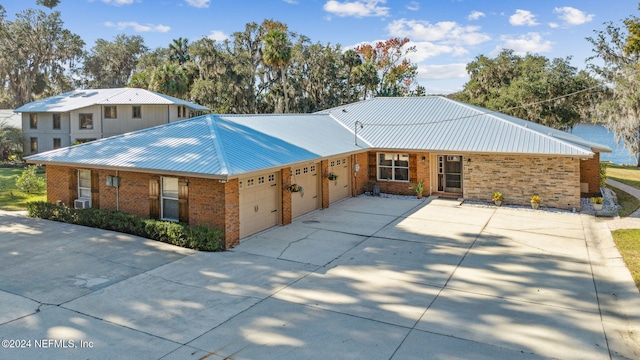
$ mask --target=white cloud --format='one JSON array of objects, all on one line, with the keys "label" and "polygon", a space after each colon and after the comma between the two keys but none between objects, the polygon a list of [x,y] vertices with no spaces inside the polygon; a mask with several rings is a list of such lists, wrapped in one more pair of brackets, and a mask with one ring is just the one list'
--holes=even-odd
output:
[{"label": "white cloud", "polygon": [[481,18],[486,16],[485,13],[478,11],[472,11],[468,17],[468,20],[477,20]]},{"label": "white cloud", "polygon": [[491,55],[496,55],[503,49],[512,49],[516,55],[524,56],[528,53],[542,53],[551,51],[552,46],[552,42],[548,40],[543,40],[541,34],[534,32],[521,35],[516,38],[509,36],[502,36],[501,38],[502,44],[497,47]]},{"label": "white cloud", "polygon": [[298,4],[298,0],[282,0],[285,2],[291,4]]},{"label": "white cloud", "polygon": [[218,30],[212,30],[210,34],[207,37],[210,39],[218,41],[223,41],[229,38],[229,36],[222,31]]},{"label": "white cloud", "polygon": [[552,23],[549,23],[549,27],[552,28],[558,28],[560,25],[554,22],[550,22]]},{"label": "white cloud", "polygon": [[559,14],[559,18],[563,20],[566,24],[573,25],[580,25],[592,21],[595,15],[593,14],[588,14],[578,9],[571,7],[565,6],[567,7],[555,8],[554,12]]},{"label": "white cloud", "polygon": [[535,21],[536,16],[528,10],[517,9],[515,13],[509,17],[509,21],[511,25],[518,26],[534,26],[539,24]]},{"label": "white cloud", "polygon": [[464,48],[446,45],[436,44],[432,42],[413,42],[413,41],[407,44],[409,46],[415,46],[416,51],[408,54],[407,56],[411,61],[415,63],[419,63],[427,59],[435,57],[446,54],[457,55],[466,55],[468,52]]},{"label": "white cloud", "polygon": [[128,5],[129,5],[135,2],[140,2],[140,0],[102,0],[104,3],[117,6]]},{"label": "white cloud", "polygon": [[433,25],[429,21],[400,19],[391,22],[387,27],[388,32],[393,36],[398,37],[408,37],[414,41],[420,41],[441,42],[445,44],[470,45],[475,45],[491,40],[490,36],[480,32],[480,27],[476,26],[462,26],[454,22],[439,22]]},{"label": "white cloud", "polygon": [[123,30],[127,28],[133,28],[134,31],[139,32],[156,32],[165,33],[172,29],[168,26],[162,25],[157,25],[149,24],[143,25],[136,22],[120,22],[116,23],[110,22],[105,22],[104,25],[108,27],[114,27],[120,30]]},{"label": "white cloud", "polygon": [[329,0],[324,4],[323,8],[325,11],[340,17],[354,17],[358,18],[374,16],[381,17],[387,16],[389,12],[389,8],[387,7],[379,6],[379,4],[384,4],[387,0],[366,0],[346,1],[342,2],[334,0]]},{"label": "white cloud", "polygon": [[406,8],[411,11],[418,11],[420,8],[420,3],[416,1],[411,1],[410,3],[406,5]]},{"label": "white cloud", "polygon": [[468,76],[465,63],[451,63],[453,64],[437,65],[425,65],[419,66],[418,71],[422,76],[420,77],[426,80],[458,79],[462,78],[466,78]]},{"label": "white cloud", "polygon": [[189,5],[198,8],[208,8],[210,0],[185,0]]}]

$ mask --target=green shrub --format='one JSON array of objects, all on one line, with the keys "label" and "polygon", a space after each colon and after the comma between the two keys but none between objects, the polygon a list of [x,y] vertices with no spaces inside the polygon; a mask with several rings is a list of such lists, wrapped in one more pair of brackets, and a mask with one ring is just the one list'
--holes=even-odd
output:
[{"label": "green shrub", "polygon": [[16,187],[20,190],[28,193],[41,192],[45,191],[46,185],[46,180],[36,174],[40,166],[36,165],[29,165],[18,177],[16,180]]},{"label": "green shrub", "polygon": [[148,219],[111,210],[96,209],[92,208],[76,210],[65,206],[59,206],[44,201],[27,203],[29,217],[40,218],[126,233],[159,241],[183,247],[204,251],[220,251],[224,250],[223,234],[220,230],[212,229],[202,226],[190,226],[186,224]]},{"label": "green shrub", "polygon": [[607,173],[607,163],[600,162],[599,173],[600,187],[605,187],[606,183]]}]

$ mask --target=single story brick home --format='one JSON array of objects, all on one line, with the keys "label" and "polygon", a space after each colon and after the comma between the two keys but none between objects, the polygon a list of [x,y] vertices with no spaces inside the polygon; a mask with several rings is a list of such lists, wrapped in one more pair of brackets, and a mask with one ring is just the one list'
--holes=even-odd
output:
[{"label": "single story brick home", "polygon": [[493,191],[503,192],[506,203],[528,205],[531,195],[540,195],[543,206],[567,209],[580,209],[580,194],[597,192],[599,188],[599,153],[612,150],[568,133],[438,96],[401,98],[376,98],[311,114],[259,115],[205,115],[30,156],[27,162],[47,165],[47,197],[49,202],[116,210],[147,217],[205,225],[223,230],[227,247],[233,247],[243,238],[273,226],[289,224],[294,218],[314,210],[327,208],[336,201],[372,190],[375,184],[384,193],[413,195],[412,186],[423,180],[425,195],[453,196],[476,201],[490,201]]}]

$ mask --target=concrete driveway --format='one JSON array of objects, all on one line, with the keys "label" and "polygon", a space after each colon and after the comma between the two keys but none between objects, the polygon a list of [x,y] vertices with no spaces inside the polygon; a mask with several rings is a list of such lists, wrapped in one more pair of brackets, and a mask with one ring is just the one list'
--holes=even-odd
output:
[{"label": "concrete driveway", "polygon": [[270,229],[243,241],[236,249],[223,253],[199,253],[127,235],[0,213],[0,309],[0,337],[15,348],[0,348],[0,358],[61,358],[214,359],[218,358],[251,359],[351,358],[356,359],[546,358],[581,359],[640,358],[640,296],[611,239],[606,223],[595,221],[591,215],[463,205],[451,200],[431,199],[424,201],[356,197],[301,217],[288,226]]}]

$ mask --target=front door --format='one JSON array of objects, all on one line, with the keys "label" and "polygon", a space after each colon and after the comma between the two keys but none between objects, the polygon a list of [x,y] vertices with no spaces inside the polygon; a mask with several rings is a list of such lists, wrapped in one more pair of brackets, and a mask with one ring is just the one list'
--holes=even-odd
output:
[{"label": "front door", "polygon": [[462,156],[458,155],[440,155],[438,158],[438,190],[441,191],[453,193],[462,193]]}]

